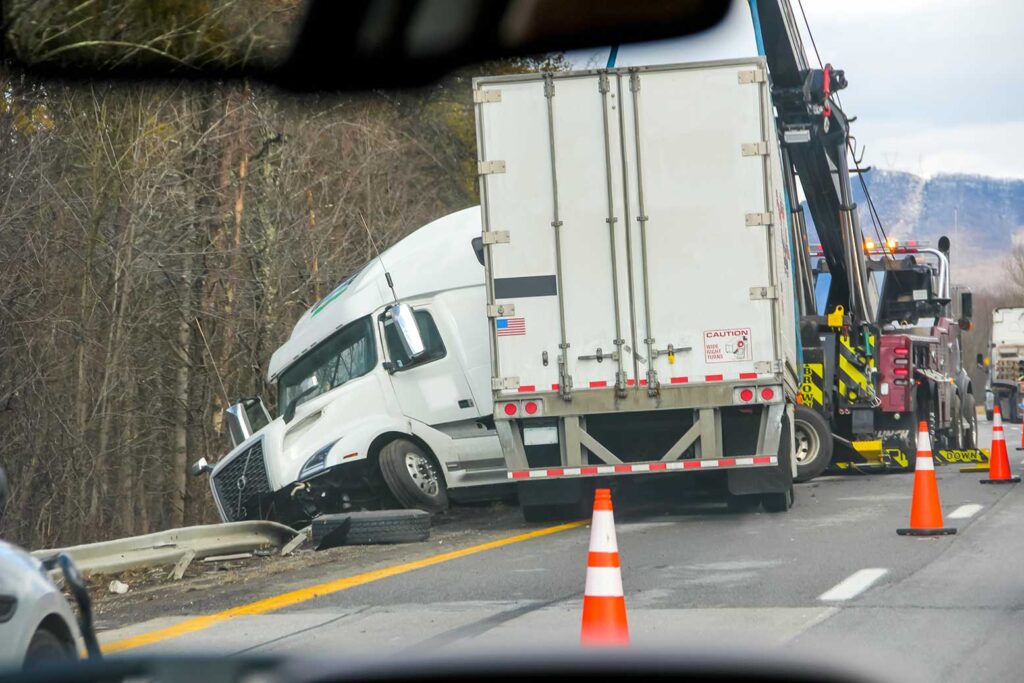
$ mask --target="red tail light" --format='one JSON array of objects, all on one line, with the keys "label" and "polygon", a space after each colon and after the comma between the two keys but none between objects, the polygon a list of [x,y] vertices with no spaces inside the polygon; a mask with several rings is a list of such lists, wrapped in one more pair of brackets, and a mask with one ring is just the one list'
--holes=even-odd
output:
[{"label": "red tail light", "polygon": [[898,347],[893,349],[894,355],[898,357],[905,357],[909,355],[910,349],[905,347]]},{"label": "red tail light", "polygon": [[909,368],[903,367],[898,367],[893,370],[894,376],[898,378],[907,378],[909,375]]},{"label": "red tail light", "polygon": [[517,408],[516,404],[512,403],[507,403],[509,404],[505,404],[504,409],[505,414],[509,416],[514,416],[517,412]]},{"label": "red tail light", "polygon": [[752,401],[754,397],[754,392],[750,389],[744,389],[740,391],[739,397],[742,401],[747,402]]},{"label": "red tail light", "polygon": [[766,401],[771,401],[774,397],[774,390],[771,388],[764,388],[761,392],[761,398]]},{"label": "red tail light", "polygon": [[538,409],[538,403],[530,401],[525,404],[524,409],[527,414],[532,415],[536,413]]}]

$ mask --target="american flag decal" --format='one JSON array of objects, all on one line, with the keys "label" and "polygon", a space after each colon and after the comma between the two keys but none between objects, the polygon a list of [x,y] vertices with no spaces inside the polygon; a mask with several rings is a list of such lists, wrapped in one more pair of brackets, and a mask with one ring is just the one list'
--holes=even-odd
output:
[{"label": "american flag decal", "polygon": [[525,335],[526,331],[525,318],[521,317],[510,317],[506,318],[500,318],[496,319],[496,323],[497,336],[520,336]]}]

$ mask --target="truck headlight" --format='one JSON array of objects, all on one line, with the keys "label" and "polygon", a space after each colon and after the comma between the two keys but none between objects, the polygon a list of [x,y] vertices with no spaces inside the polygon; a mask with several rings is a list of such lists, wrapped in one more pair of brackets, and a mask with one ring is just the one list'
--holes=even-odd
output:
[{"label": "truck headlight", "polygon": [[325,464],[326,458],[330,450],[338,440],[335,440],[324,446],[315,452],[305,463],[299,473],[298,479],[302,480],[317,473],[325,469]]}]

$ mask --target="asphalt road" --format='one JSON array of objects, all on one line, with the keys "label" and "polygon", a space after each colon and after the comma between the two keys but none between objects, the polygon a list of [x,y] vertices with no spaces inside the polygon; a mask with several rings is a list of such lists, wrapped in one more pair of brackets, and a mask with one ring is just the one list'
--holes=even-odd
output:
[{"label": "asphalt road", "polygon": [[[617,509],[617,531],[632,641],[635,645],[671,649],[763,648],[840,662],[889,680],[1012,680],[1019,676],[1018,645],[1024,625],[1024,580],[1018,566],[1024,558],[1024,485],[984,486],[977,482],[987,474],[961,473],[956,466],[937,468],[945,523],[958,529],[956,536],[925,538],[898,537],[895,529],[907,525],[913,474],[828,476],[797,487],[797,502],[787,514],[730,514],[722,505],[699,501],[665,511]],[[412,652],[577,648],[589,529],[583,525],[417,567],[407,563],[543,528],[522,524],[515,508],[475,508],[436,528],[430,542],[381,549],[337,549],[329,560],[283,572],[246,576],[226,586],[204,588],[202,583],[139,595],[127,594],[101,615],[102,643],[138,645],[137,652],[183,652],[395,655]],[[298,589],[280,608],[242,610],[225,617],[222,611]],[[1021,471],[1020,426],[1007,427],[1012,469]],[[403,572],[392,576],[365,575],[397,568]],[[215,620],[197,621],[195,616],[220,614]],[[985,445],[989,438],[988,423],[981,423]]]}]

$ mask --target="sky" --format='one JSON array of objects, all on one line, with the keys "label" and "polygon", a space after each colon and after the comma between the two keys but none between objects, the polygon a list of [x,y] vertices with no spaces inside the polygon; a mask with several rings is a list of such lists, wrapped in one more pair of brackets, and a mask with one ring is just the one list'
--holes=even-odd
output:
[{"label": "sky", "polygon": [[[845,70],[849,85],[840,95],[847,115],[858,117],[851,128],[861,147],[866,147],[865,165],[907,171],[926,177],[946,173],[964,173],[1024,179],[1024,41],[1024,0],[801,0],[823,61]],[[756,54],[747,0],[734,0],[730,13],[721,25],[699,36],[620,47],[615,66],[633,66],[736,57]],[[578,68],[606,66],[608,49],[573,52],[568,57]],[[817,62],[803,26],[809,62]],[[798,0],[791,0],[801,26]]]}]

